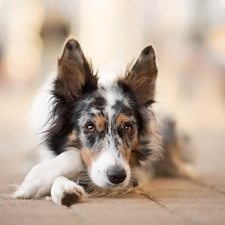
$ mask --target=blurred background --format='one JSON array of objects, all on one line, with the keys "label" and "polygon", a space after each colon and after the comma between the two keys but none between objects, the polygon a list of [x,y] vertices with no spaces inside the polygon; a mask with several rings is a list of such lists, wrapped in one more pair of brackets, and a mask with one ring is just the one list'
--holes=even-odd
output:
[{"label": "blurred background", "polygon": [[158,89],[158,101],[163,104],[174,114],[178,121],[178,126],[190,133],[196,145],[196,166],[201,175],[215,174],[216,171],[225,171],[223,160],[219,155],[225,151],[225,0],[83,0],[0,0],[0,139],[0,162],[4,164],[5,171],[0,172],[21,171],[21,162],[27,161],[34,147],[33,140],[29,135],[27,127],[27,115],[30,109],[33,98],[49,74],[56,69],[57,57],[61,52],[63,44],[68,36],[73,36],[79,41],[86,56],[92,59],[96,69],[119,63],[124,65],[139,54],[142,49],[148,44],[152,44],[156,52],[157,62],[159,70]]}]

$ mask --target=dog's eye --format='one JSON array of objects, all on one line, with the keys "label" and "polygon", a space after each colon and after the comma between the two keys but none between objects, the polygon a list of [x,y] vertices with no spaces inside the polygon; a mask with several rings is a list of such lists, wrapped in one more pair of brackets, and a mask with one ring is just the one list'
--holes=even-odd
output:
[{"label": "dog's eye", "polygon": [[125,134],[126,133],[127,133],[131,132],[132,128],[132,126],[131,125],[127,125],[127,123],[124,127]]},{"label": "dog's eye", "polygon": [[86,127],[90,132],[94,132],[95,130],[95,126],[93,125],[87,125]]}]

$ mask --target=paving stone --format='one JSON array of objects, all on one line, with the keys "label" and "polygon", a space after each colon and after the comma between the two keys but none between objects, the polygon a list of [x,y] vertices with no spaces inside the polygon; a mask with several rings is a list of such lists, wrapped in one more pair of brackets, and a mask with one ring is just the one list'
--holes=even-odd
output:
[{"label": "paving stone", "polygon": [[143,196],[134,193],[130,193],[126,195],[117,197],[106,197],[90,198],[82,203],[74,205],[69,208],[62,206],[58,206],[51,201],[43,200],[28,200],[12,199],[10,196],[14,189],[14,188],[7,185],[11,183],[16,183],[22,180],[22,176],[12,175],[14,176],[1,176],[0,189],[0,225],[23,224],[67,224],[91,224],[95,225],[108,224],[152,224],[150,223],[159,224],[171,224],[191,224],[184,219],[180,218],[152,201]]},{"label": "paving stone", "polygon": [[157,224],[190,224],[189,222],[173,214],[159,205],[143,196],[135,194],[129,194],[121,197],[99,198],[94,198],[90,199],[84,204],[79,204],[72,206],[72,211],[76,214],[80,214],[87,224],[95,224],[101,225],[105,224],[109,225],[114,224],[128,225],[144,224],[142,225]]},{"label": "paving stone", "polygon": [[223,132],[206,131],[199,133],[194,134],[197,148],[196,155],[196,168],[199,174],[197,181],[206,185],[214,188],[224,193],[225,193],[225,165],[224,161],[225,157],[225,128]]},{"label": "paving stone", "polygon": [[38,224],[81,224],[77,216],[73,214],[65,207],[61,207],[56,205],[51,202],[48,202],[44,200],[12,200],[8,197],[0,195],[0,225],[8,225],[19,224],[23,225]]},{"label": "paving stone", "polygon": [[225,224],[225,195],[208,187],[203,186],[193,181],[184,180],[180,179],[154,179],[144,188],[149,197],[158,204],[166,208],[172,212],[193,223],[202,224]]}]

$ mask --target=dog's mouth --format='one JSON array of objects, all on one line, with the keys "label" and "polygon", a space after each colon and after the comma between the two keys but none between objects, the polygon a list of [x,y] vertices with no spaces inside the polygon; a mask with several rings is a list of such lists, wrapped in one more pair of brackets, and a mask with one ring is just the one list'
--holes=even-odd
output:
[{"label": "dog's mouth", "polygon": [[95,185],[101,188],[110,189],[118,189],[125,188],[127,186],[127,182],[125,182],[118,184],[114,184],[109,182],[105,182],[103,183],[95,183]]}]

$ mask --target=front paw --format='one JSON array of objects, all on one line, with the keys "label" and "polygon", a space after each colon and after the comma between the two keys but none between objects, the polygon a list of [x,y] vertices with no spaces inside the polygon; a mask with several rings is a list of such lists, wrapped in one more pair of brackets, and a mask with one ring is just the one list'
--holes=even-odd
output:
[{"label": "front paw", "polygon": [[85,197],[86,196],[83,188],[72,181],[64,177],[58,177],[55,181],[51,189],[51,194],[53,202],[60,205],[65,205],[69,207],[73,204],[77,203],[83,200]]},{"label": "front paw", "polygon": [[41,164],[38,165],[33,167],[31,171],[29,172],[24,181],[12,195],[13,198],[19,198],[23,199],[38,198],[45,197],[45,196],[50,194],[51,187],[52,185],[54,180],[46,175],[46,170],[47,168]]}]

